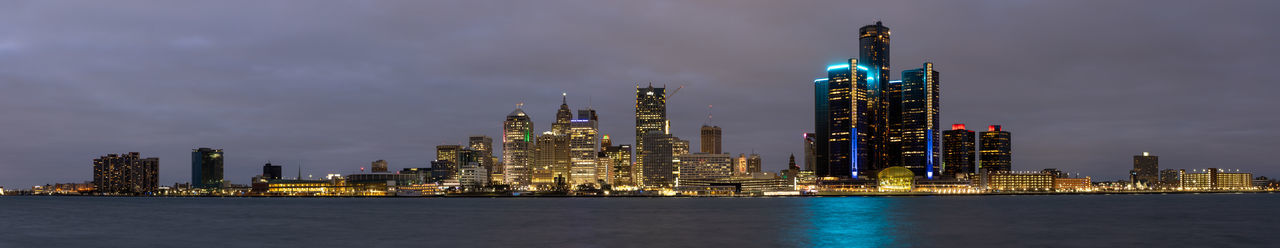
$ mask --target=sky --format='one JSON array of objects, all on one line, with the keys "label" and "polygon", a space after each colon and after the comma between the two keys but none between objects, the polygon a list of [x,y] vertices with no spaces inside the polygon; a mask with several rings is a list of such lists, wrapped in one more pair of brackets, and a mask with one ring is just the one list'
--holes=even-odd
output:
[{"label": "sky", "polygon": [[572,109],[590,107],[598,110],[601,131],[618,144],[634,143],[634,91],[637,84],[683,88],[667,101],[673,134],[697,144],[698,128],[706,122],[723,127],[725,153],[761,153],[766,172],[785,168],[789,154],[803,158],[802,133],[813,131],[812,79],[824,76],[826,66],[857,55],[857,28],[879,20],[892,29],[891,76],[932,61],[940,75],[942,127],[964,122],[973,130],[997,123],[1012,133],[1014,171],[1056,168],[1102,181],[1126,178],[1134,155],[1147,152],[1160,156],[1160,169],[1219,167],[1280,177],[1274,154],[1280,147],[1279,81],[1270,62],[1280,56],[1279,2],[1271,1],[566,1],[199,1],[0,1],[0,185],[9,188],[92,180],[92,159],[108,154],[134,152],[160,159],[161,185],[190,181],[190,149],[206,146],[225,149],[225,179],[244,185],[268,162],[283,165],[287,175],[351,174],[382,158],[393,168],[428,167],[436,145],[465,143],[469,135],[489,135],[499,143],[503,118],[521,102],[539,131],[548,131],[564,92]]}]

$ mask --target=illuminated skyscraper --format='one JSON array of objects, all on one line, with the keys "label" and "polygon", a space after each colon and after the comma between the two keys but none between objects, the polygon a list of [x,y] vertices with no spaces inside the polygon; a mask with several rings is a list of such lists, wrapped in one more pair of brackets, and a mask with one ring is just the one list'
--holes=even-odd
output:
[{"label": "illuminated skyscraper", "polygon": [[489,136],[485,136],[473,136],[469,137],[468,148],[469,148],[478,152],[478,165],[485,168],[488,172],[498,174],[496,173],[501,173],[501,165],[496,165],[496,161],[493,156],[493,140]]},{"label": "illuminated skyscraper", "polygon": [[444,174],[447,175],[447,179],[456,179],[459,172],[458,170],[463,163],[460,159],[459,154],[462,149],[462,147],[458,145],[438,145],[436,148],[436,161],[441,161],[442,168],[437,168],[433,164],[433,171],[443,171]]},{"label": "illuminated skyscraper", "polygon": [[691,145],[689,140],[685,140],[672,136],[672,155],[675,156],[690,154]]},{"label": "illuminated skyscraper", "polygon": [[755,173],[762,172],[762,160],[759,154],[752,153],[746,160],[746,167],[747,173]]},{"label": "illuminated skyscraper", "polygon": [[952,124],[952,130],[944,131],[944,160],[942,174],[948,177],[954,177],[958,175],[977,172],[975,167],[977,158],[975,150],[976,149],[975,132],[970,130],[966,130],[965,124]]},{"label": "illuminated skyscraper", "polygon": [[557,111],[556,118],[553,123],[551,127],[551,132],[558,135],[567,135],[571,126],[571,120],[573,119],[573,115],[567,104],[567,94],[562,94],[562,104]]},{"label": "illuminated skyscraper", "polygon": [[[645,169],[645,162],[650,160],[645,158],[646,154],[645,149],[644,136],[652,131],[656,131],[661,134],[665,134],[669,133],[667,129],[666,102],[665,88],[656,88],[651,84],[647,87],[642,88],[637,85],[636,94],[635,117],[636,125],[635,166],[637,172],[645,173],[651,170]],[[637,183],[644,183],[644,175],[636,175]],[[664,151],[665,154],[671,151]]]},{"label": "illuminated skyscraper", "polygon": [[936,142],[940,141],[939,98],[938,73],[933,70],[933,64],[926,62],[921,69],[905,70],[902,74],[901,93],[901,143],[902,165],[917,175],[923,175],[932,180],[938,171],[938,162],[940,162],[939,148]]},{"label": "illuminated skyscraper", "polygon": [[637,171],[641,173],[636,177],[640,179],[639,184],[644,187],[674,187],[676,167],[673,163],[673,142],[675,138],[668,134],[658,130],[652,130],[641,137],[640,141],[647,146],[644,150],[638,151],[642,164]]},{"label": "illuminated skyscraper", "polygon": [[102,193],[125,194],[142,194],[158,191],[158,158],[141,158],[138,152],[131,152],[123,155],[115,154],[109,154],[93,160],[93,182],[95,190]]},{"label": "illuminated skyscraper", "polygon": [[194,188],[221,188],[224,180],[223,171],[223,153],[221,149],[204,148],[192,149],[191,171],[192,173],[191,186]]},{"label": "illuminated skyscraper", "polygon": [[594,110],[589,108],[578,111],[578,118],[571,121],[571,127],[569,132],[571,160],[572,165],[569,179],[572,185],[593,184],[597,184],[598,177],[597,167],[599,148],[597,137],[598,129],[598,119]]},{"label": "illuminated skyscraper", "polygon": [[615,186],[636,186],[636,173],[632,165],[631,154],[631,145],[622,144],[617,146],[605,146],[603,152],[605,157],[609,160],[612,167],[612,184]]},{"label": "illuminated skyscraper", "polygon": [[805,137],[806,141],[813,140],[807,144],[812,143],[812,159],[809,153],[806,154],[806,170],[812,171],[821,170],[824,172],[814,174],[821,176],[828,176],[829,140],[828,140],[830,124],[829,89],[829,78],[819,78],[814,80],[815,118],[814,122],[815,132],[810,134],[808,132]]},{"label": "illuminated skyscraper", "polygon": [[557,135],[549,131],[538,136],[535,148],[535,153],[532,173],[533,177],[532,183],[541,187],[549,187],[559,182],[567,182],[570,176],[569,171],[571,165],[569,136],[565,135]]},{"label": "illuminated skyscraper", "polygon": [[1152,156],[1147,152],[1143,152],[1143,155],[1135,155],[1134,158],[1133,170],[1131,172],[1130,182],[1143,185],[1147,187],[1153,187],[1160,182],[1159,168],[1158,163],[1158,156]]},{"label": "illuminated skyscraper", "polygon": [[814,170],[817,157],[817,149],[816,145],[817,141],[816,134],[814,133],[803,133],[804,145],[803,170],[808,171]]},{"label": "illuminated skyscraper", "polygon": [[747,164],[748,163],[746,155],[740,153],[738,157],[733,160],[733,168],[734,174],[747,175],[749,172]]},{"label": "illuminated skyscraper", "polygon": [[873,25],[868,25],[859,29],[859,58],[856,64],[857,70],[865,70],[866,74],[857,81],[865,85],[865,114],[859,117],[864,117],[865,129],[860,129],[859,135],[866,134],[861,138],[865,139],[866,148],[858,150],[866,152],[857,155],[865,157],[865,164],[859,163],[855,173],[864,170],[860,175],[876,175],[875,171],[886,168],[900,165],[899,155],[894,152],[899,150],[891,148],[893,134],[891,116],[895,105],[892,101],[897,97],[890,93],[892,87],[889,82],[890,78],[890,30],[878,21]]},{"label": "illuminated skyscraper", "polygon": [[514,188],[530,185],[531,181],[531,171],[533,152],[535,141],[532,133],[534,128],[533,123],[530,118],[518,107],[505,118],[503,129],[503,151],[502,155],[504,183],[511,185]]},{"label": "illuminated skyscraper", "polygon": [[721,146],[721,128],[717,126],[703,125],[701,128],[700,151],[701,153],[714,154],[718,154],[722,153]]},{"label": "illuminated skyscraper", "polygon": [[991,172],[1004,171],[1011,171],[1011,136],[1009,132],[1003,131],[1000,125],[990,125],[987,131],[980,133],[979,150],[981,156],[979,161],[981,169],[985,169]]},{"label": "illuminated skyscraper", "polygon": [[388,170],[388,163],[384,160],[376,160],[371,163],[371,172],[387,172]]},{"label": "illuminated skyscraper", "polygon": [[[820,177],[849,178],[857,178],[860,170],[866,170],[862,167],[867,164],[869,148],[867,144],[868,136],[867,129],[866,97],[867,93],[866,84],[861,83],[866,70],[854,67],[858,64],[856,59],[849,59],[848,62],[832,65],[827,68],[828,77],[826,81],[828,90],[827,115],[825,134],[818,134],[819,138],[826,138],[827,158],[826,162],[819,161],[814,174]],[[823,145],[820,141],[819,148]]]},{"label": "illuminated skyscraper", "polygon": [[274,165],[268,162],[264,165],[263,170],[262,178],[268,180],[276,180],[283,179],[282,170],[282,166],[278,165]]}]

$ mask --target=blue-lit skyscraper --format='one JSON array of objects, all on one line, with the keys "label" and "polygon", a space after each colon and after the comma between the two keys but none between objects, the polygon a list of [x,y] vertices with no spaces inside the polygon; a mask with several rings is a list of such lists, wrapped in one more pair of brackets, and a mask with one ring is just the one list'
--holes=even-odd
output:
[{"label": "blue-lit skyscraper", "polygon": [[891,104],[889,76],[890,72],[890,30],[879,21],[872,25],[867,25],[859,29],[859,57],[857,67],[867,71],[863,83],[866,89],[866,119],[865,142],[867,146],[864,150],[868,153],[859,155],[865,156],[867,171],[863,171],[865,175],[875,175],[874,171],[899,165],[899,154],[893,153],[891,139],[894,135],[891,126],[890,116],[895,104]]},{"label": "blue-lit skyscraper", "polygon": [[825,138],[827,142],[827,159],[825,164],[819,161],[815,170],[815,174],[822,177],[857,178],[861,170],[860,166],[865,164],[866,145],[863,141],[865,140],[865,121],[866,89],[865,84],[860,83],[865,75],[864,70],[857,68],[858,59],[850,59],[846,62],[829,66],[827,70],[827,107],[828,111],[826,123],[825,137],[819,133],[820,138]]},{"label": "blue-lit skyscraper", "polygon": [[940,161],[939,151],[940,134],[938,73],[933,70],[933,64],[926,61],[921,68],[903,71],[901,85],[901,147],[902,165],[917,175],[925,176],[931,179],[939,173],[937,165]]}]

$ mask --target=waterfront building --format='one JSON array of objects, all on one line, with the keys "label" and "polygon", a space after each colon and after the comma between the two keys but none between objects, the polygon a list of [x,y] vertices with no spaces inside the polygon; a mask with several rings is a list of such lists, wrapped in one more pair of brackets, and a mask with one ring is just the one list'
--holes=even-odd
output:
[{"label": "waterfront building", "polygon": [[224,182],[223,171],[223,153],[222,149],[204,148],[192,149],[191,166],[192,177],[191,182],[193,188],[207,189],[212,188],[221,188]]},{"label": "waterfront building", "polygon": [[1003,131],[1001,125],[990,125],[987,131],[980,133],[979,147],[979,151],[981,155],[979,162],[981,168],[992,172],[1007,171],[1011,171],[1011,136],[1009,132]]},{"label": "waterfront building", "polygon": [[859,57],[854,67],[859,70],[865,70],[865,74],[858,82],[865,85],[865,99],[863,115],[858,118],[865,125],[860,125],[858,131],[859,139],[865,139],[866,146],[859,144],[859,156],[864,157],[858,164],[858,168],[855,173],[864,172],[869,176],[874,176],[877,171],[888,167],[897,166],[901,163],[901,154],[894,151],[901,151],[890,142],[894,135],[892,127],[894,111],[901,111],[898,104],[892,100],[899,95],[891,94],[894,86],[890,83],[890,29],[877,20],[876,24],[864,26],[859,29]]},{"label": "waterfront building", "polygon": [[432,181],[439,181],[451,179],[456,179],[456,175],[457,168],[456,164],[452,161],[446,160],[435,160],[430,162],[431,166],[431,174],[433,179],[436,179]]},{"label": "waterfront building", "polygon": [[460,174],[458,178],[460,185],[467,189],[476,189],[488,186],[490,183],[490,177],[487,169],[475,162],[470,162],[460,167],[459,172]]},{"label": "waterfront building", "polygon": [[878,172],[876,177],[877,179],[878,190],[884,192],[907,192],[911,191],[914,185],[915,175],[910,169],[900,166],[895,166],[884,169]]},{"label": "waterfront building", "polygon": [[434,177],[432,173],[432,168],[404,168],[398,173],[404,175],[412,175],[417,182],[426,183],[434,183],[440,179]]},{"label": "waterfront building", "polygon": [[1189,172],[1181,172],[1179,184],[1181,190],[1246,190],[1255,189],[1252,182],[1253,178],[1252,173],[1241,173],[1237,170],[1233,172],[1224,169],[1212,168],[1197,171]]},{"label": "waterfront building", "polygon": [[977,159],[975,131],[967,130],[965,124],[953,124],[952,129],[944,132],[943,136],[944,142],[943,147],[944,151],[943,176],[954,178],[961,175],[977,172],[975,167]]},{"label": "waterfront building", "polygon": [[349,183],[366,183],[377,182],[384,183],[388,186],[407,185],[413,185],[425,183],[417,173],[392,173],[380,172],[378,173],[371,173],[353,174],[345,176],[344,179]]},{"label": "waterfront building", "polygon": [[371,163],[371,167],[370,171],[375,173],[382,172],[387,172],[388,170],[388,163],[384,160],[376,160]]},{"label": "waterfront building", "polygon": [[940,150],[936,143],[940,140],[940,93],[938,72],[934,70],[932,63],[926,61],[921,68],[903,71],[901,87],[901,113],[900,120],[901,154],[903,166],[911,170],[917,175],[924,176],[932,180],[938,169],[937,163],[941,161],[940,156]]},{"label": "waterfront building", "polygon": [[1055,183],[1053,175],[1036,172],[1032,173],[1005,171],[993,171],[985,175],[986,179],[986,183],[985,188],[989,190],[1000,191],[1052,191]]},{"label": "waterfront building", "polygon": [[1166,169],[1160,171],[1160,182],[1159,186],[1167,189],[1174,188],[1178,188],[1181,177],[1183,170],[1173,169]]},{"label": "waterfront building", "polygon": [[1066,173],[1062,171],[1055,168],[1046,168],[1041,171],[1041,173],[1048,174],[1053,176],[1056,178],[1067,178],[1069,173]]},{"label": "waterfront building", "polygon": [[460,154],[463,148],[459,145],[438,145],[436,148],[436,161],[447,161],[451,163],[448,168],[449,170],[450,179],[456,179],[457,172],[458,166],[464,163],[461,159]]},{"label": "waterfront building", "polygon": [[747,157],[746,162],[746,173],[757,173],[762,172],[762,159],[759,154],[752,153]]},{"label": "waterfront building", "polygon": [[733,176],[733,159],[729,154],[719,153],[715,154],[701,153],[694,153],[677,156],[679,175],[677,180],[724,178],[729,178]]},{"label": "waterfront building", "polygon": [[[867,159],[866,152],[870,150],[867,144],[868,131],[865,112],[867,88],[863,80],[865,74],[862,70],[856,69],[857,59],[850,59],[846,62],[829,66],[827,70],[827,87],[828,91],[826,108],[827,118],[823,123],[827,127],[818,129],[826,133],[819,133],[820,138],[825,138],[826,158],[826,163],[820,162],[815,171],[818,176],[825,179],[850,178],[857,178],[862,165],[867,165]],[[825,145],[819,143],[820,148]]]},{"label": "waterfront building", "polygon": [[1060,192],[1070,192],[1091,191],[1093,188],[1091,178],[1087,177],[1081,178],[1053,177],[1053,190]]},{"label": "waterfront building", "polygon": [[685,140],[672,136],[672,155],[677,156],[687,154],[689,154],[691,146],[689,140]]},{"label": "waterfront building", "polygon": [[[669,134],[667,117],[666,112],[666,101],[665,88],[656,88],[650,83],[648,87],[643,88],[638,84],[636,85],[635,126],[635,154],[636,158],[634,166],[639,174],[635,175],[638,185],[645,185],[645,177],[644,173],[651,171],[645,163],[653,159],[646,159],[646,155],[652,153],[646,151],[645,136],[653,132],[657,134]],[[660,151],[659,154],[669,154],[669,151]],[[657,140],[663,140],[663,138],[653,137]],[[669,143],[664,145],[665,148],[670,145]],[[655,169],[654,171],[659,171],[662,169]]]},{"label": "waterfront building", "polygon": [[640,186],[645,187],[670,187],[674,186],[676,177],[676,168],[673,164],[673,145],[675,138],[669,134],[661,132],[656,129],[642,136],[641,142],[647,146],[644,150],[639,151],[640,161],[638,172],[641,172],[638,176]]},{"label": "waterfront building", "polygon": [[605,146],[604,156],[611,161],[613,178],[611,183],[615,186],[636,186],[637,184],[636,180],[638,172],[634,171],[632,164],[632,159],[631,146],[626,144],[622,144],[615,146]]},{"label": "waterfront building", "polygon": [[158,158],[141,158],[139,153],[135,152],[124,154],[109,154],[93,160],[93,186],[99,193],[118,194],[138,194],[153,193],[158,190]]},{"label": "waterfront building", "polygon": [[676,191],[681,191],[690,190],[690,187],[727,186],[734,188],[734,194],[744,194],[761,195],[772,192],[796,191],[796,181],[792,179],[774,178],[748,178],[735,177],[731,178],[701,179],[693,179],[681,180],[680,186]]},{"label": "waterfront building", "polygon": [[748,175],[749,173],[747,167],[747,158],[745,154],[740,153],[738,157],[734,161],[733,167],[734,169],[734,174],[743,175]]},{"label": "waterfront building", "polygon": [[1134,155],[1134,161],[1133,168],[1130,173],[1130,182],[1137,187],[1140,185],[1142,187],[1155,187],[1160,180],[1159,175],[1158,156],[1152,156],[1147,152],[1143,152],[1142,155]]},{"label": "waterfront building", "polygon": [[504,178],[504,182],[514,188],[518,188],[530,185],[532,181],[532,175],[531,171],[533,160],[535,141],[533,133],[533,123],[528,115],[522,109],[518,108],[505,117],[503,132],[502,171]]},{"label": "waterfront building", "polygon": [[493,140],[488,136],[481,135],[479,136],[470,136],[468,139],[468,148],[477,152],[477,160],[479,165],[487,170],[492,174],[499,174],[502,172],[501,165],[496,164],[496,159],[493,155]]},{"label": "waterfront building", "polygon": [[266,180],[273,180],[282,179],[282,166],[278,165],[274,165],[268,162],[263,167],[263,171],[262,178]]},{"label": "waterfront building", "polygon": [[804,165],[802,168],[803,171],[813,171],[816,166],[817,155],[816,134],[814,133],[803,133],[804,150],[804,154],[803,161]]},{"label": "waterfront building", "polygon": [[718,154],[722,153],[721,141],[722,129],[718,126],[703,125],[701,128],[700,151],[701,153],[712,154]]},{"label": "waterfront building", "polygon": [[568,183],[569,176],[569,168],[571,167],[570,150],[570,143],[569,136],[565,135],[558,135],[553,132],[547,131],[538,137],[535,147],[533,168],[532,171],[532,184],[541,188],[552,187],[559,183]]},{"label": "waterfront building", "polygon": [[579,110],[577,119],[571,120],[570,132],[569,130],[571,168],[569,180],[572,185],[577,185],[590,184],[594,185],[598,184],[599,180],[597,165],[600,149],[597,137],[598,131],[598,120],[595,110],[589,108],[587,109]]}]

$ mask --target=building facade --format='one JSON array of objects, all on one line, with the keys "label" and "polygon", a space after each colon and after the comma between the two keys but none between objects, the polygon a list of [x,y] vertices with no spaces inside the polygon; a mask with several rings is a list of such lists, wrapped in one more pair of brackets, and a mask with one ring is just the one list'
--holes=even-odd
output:
[{"label": "building facade", "polygon": [[139,153],[135,152],[124,154],[109,154],[93,160],[93,186],[97,192],[112,194],[140,194],[153,193],[158,190],[158,158],[141,158]]},{"label": "building facade", "polygon": [[[636,136],[635,153],[636,157],[634,167],[638,173],[635,177],[638,185],[645,185],[645,173],[651,170],[646,167],[645,163],[651,160],[644,157],[651,153],[646,151],[645,136],[656,131],[657,134],[668,134],[668,123],[666,111],[666,101],[665,88],[656,88],[651,84],[647,87],[641,87],[637,83],[636,87],[635,124],[635,138]],[[669,151],[661,151],[660,154],[669,154]],[[659,141],[663,138],[655,138]],[[671,144],[665,144],[666,147]]]},{"label": "building facade", "polygon": [[388,170],[388,163],[384,160],[378,160],[371,162],[371,167],[370,171],[375,173],[380,172],[387,172]]},{"label": "building facade", "polygon": [[980,133],[979,148],[980,155],[979,162],[980,168],[991,172],[1004,171],[1009,171],[1012,169],[1011,164],[1011,136],[1009,132],[1003,131],[1001,125],[990,125],[987,131]]},{"label": "building facade", "polygon": [[570,157],[572,165],[570,175],[570,180],[573,185],[580,185],[585,184],[598,185],[599,179],[597,168],[599,158],[599,140],[597,139],[598,131],[598,118],[594,109],[587,109],[579,110],[577,119],[571,120],[571,125],[569,133],[570,145]]},{"label": "building facade", "polygon": [[733,176],[733,158],[728,154],[720,153],[716,154],[700,153],[688,154],[677,156],[679,175],[678,180],[704,179],[729,178]]},{"label": "building facade", "polygon": [[517,108],[507,116],[504,122],[503,131],[502,171],[505,183],[509,185],[513,188],[520,188],[530,185],[532,181],[532,175],[531,171],[533,159],[535,141],[533,132],[534,127],[530,117],[521,109]]},{"label": "building facade", "polygon": [[612,167],[612,184],[616,186],[636,186],[636,176],[637,172],[633,170],[632,161],[632,149],[630,145],[625,144],[621,144],[616,146],[609,146],[605,147],[603,152],[605,157],[609,160]]},{"label": "building facade", "polygon": [[955,177],[977,172],[976,167],[977,156],[976,149],[976,140],[975,131],[967,130],[964,124],[952,124],[952,130],[944,131],[944,138],[943,146],[944,150],[943,173],[944,177]]},{"label": "building facade", "polygon": [[224,182],[223,169],[223,153],[222,149],[205,148],[192,149],[192,156],[191,160],[192,166],[192,175],[191,184],[193,188],[200,188],[204,189],[215,188],[221,188]]},{"label": "building facade", "polygon": [[902,166],[911,170],[917,175],[932,179],[938,172],[938,163],[941,162],[940,150],[937,143],[940,139],[940,127],[939,76],[932,63],[926,62],[921,68],[903,71],[901,85],[901,107],[900,125],[901,129],[896,133],[900,133]]},{"label": "building facade", "polygon": [[498,174],[502,172],[501,165],[496,164],[496,159],[493,155],[493,140],[488,136],[472,136],[468,138],[468,148],[478,152],[478,164],[482,167],[486,168],[491,174]]},{"label": "building facade", "polygon": [[1160,182],[1158,162],[1158,156],[1152,156],[1147,152],[1143,152],[1143,155],[1135,155],[1133,158],[1133,168],[1130,173],[1130,182],[1136,186],[1140,185],[1143,187],[1155,187]]},{"label": "building facade", "polygon": [[722,135],[722,129],[718,126],[703,125],[701,128],[700,151],[701,153],[714,154],[722,153],[721,145]]},{"label": "building facade", "polygon": [[639,151],[640,161],[639,175],[637,175],[641,187],[670,187],[674,186],[676,177],[676,168],[673,162],[673,142],[675,138],[669,134],[661,132],[658,130],[653,130],[643,136],[640,141],[648,146],[643,150]]}]

